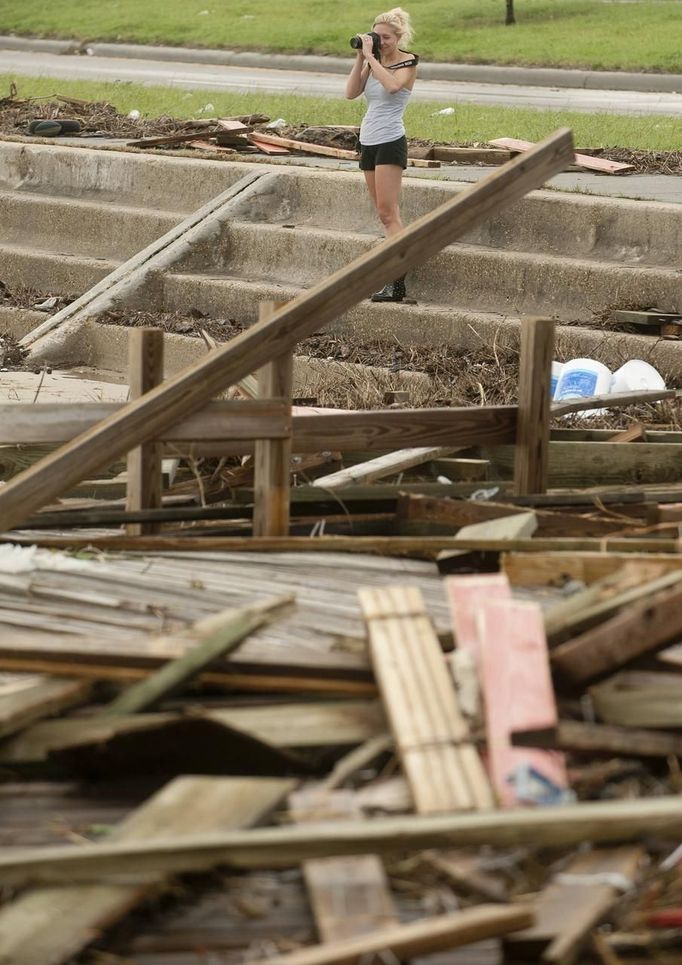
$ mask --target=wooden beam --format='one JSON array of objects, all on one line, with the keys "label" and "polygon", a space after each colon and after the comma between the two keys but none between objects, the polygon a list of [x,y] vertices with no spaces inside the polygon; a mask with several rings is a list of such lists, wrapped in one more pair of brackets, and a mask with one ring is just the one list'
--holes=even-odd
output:
[{"label": "wooden beam", "polygon": [[257,965],[356,965],[388,955],[395,961],[402,961],[474,943],[521,929],[534,920],[532,905],[482,905],[414,922],[376,929],[373,933],[305,948],[272,958],[259,960]]},{"label": "wooden beam", "polygon": [[671,795],[632,800],[602,801],[544,808],[481,812],[441,816],[412,816],[356,821],[333,822],[282,828],[270,827],[240,833],[194,834],[180,841],[171,837],[155,841],[122,842],[7,849],[0,854],[0,881],[7,886],[40,879],[45,881],[94,880],[119,873],[196,871],[223,865],[239,868],[269,868],[294,866],[311,857],[374,852],[388,854],[409,850],[463,846],[522,847],[532,841],[535,847],[560,847],[592,842],[638,841],[643,835],[676,838],[682,834],[682,796]]},{"label": "wooden beam", "polygon": [[114,458],[158,435],[188,412],[194,412],[222,390],[287,351],[292,351],[297,343],[330,322],[384,283],[423,263],[492,214],[500,211],[543,183],[563,167],[572,152],[571,131],[561,129],[524,155],[503,166],[374,248],[288,304],[269,321],[257,323],[138,400],[131,401],[116,415],[107,419],[10,481],[0,492],[0,533],[12,529],[41,507]]},{"label": "wooden beam", "polygon": [[620,668],[639,656],[656,651],[677,640],[682,634],[682,589],[678,586],[652,595],[647,601],[632,605],[608,620],[555,648],[552,652],[551,658],[553,669],[572,684],[583,684]]},{"label": "wooden beam", "polygon": [[[157,442],[149,441],[130,450],[127,456],[126,508],[130,511],[160,508],[162,484],[161,448]],[[157,328],[133,328],[128,333],[130,399],[138,399],[163,381],[163,364],[164,332]],[[161,524],[154,522],[133,522],[126,525],[126,535],[134,536],[159,532]]]},{"label": "wooden beam", "polygon": [[[290,435],[283,439],[256,440],[254,455],[254,491],[253,536],[272,537],[288,536],[290,521],[290,467],[292,440]],[[290,413],[293,381],[293,354],[288,350],[259,370],[257,377],[257,392],[262,399],[275,398],[283,400]],[[265,323],[287,302],[269,301],[259,304],[259,321]]]},{"label": "wooden beam", "polygon": [[[62,887],[46,887],[29,890],[0,908],[0,943],[5,961],[26,965],[56,965],[71,960],[103,930],[124,917],[130,910],[159,889],[163,882],[162,875],[152,875],[141,881],[75,885],[67,883]],[[123,821],[107,838],[113,843],[124,844],[142,840],[150,842],[163,835],[174,835],[178,841],[199,826],[217,831],[251,827],[269,813],[293,786],[288,780],[197,777],[181,777],[172,781]]]},{"label": "wooden beam", "polygon": [[521,320],[521,340],[519,386],[519,403],[514,468],[514,491],[516,495],[546,492],[550,427],[550,395],[551,369],[554,347],[554,321],[544,318],[527,318]]},{"label": "wooden beam", "polygon": [[[610,756],[666,758],[670,756],[682,757],[682,735],[659,731],[567,720],[561,720],[554,726],[516,730],[511,736],[513,746],[535,747],[592,754],[606,754]],[[679,687],[682,693],[682,679]]]},{"label": "wooden beam", "polygon": [[88,681],[69,679],[34,676],[28,679],[20,677],[13,681],[7,681],[0,686],[0,738],[4,738],[27,727],[40,719],[85,702],[90,695],[91,685]]},{"label": "wooden beam", "polygon": [[537,553],[519,550],[502,554],[501,566],[512,584],[522,586],[532,586],[553,584],[561,586],[570,579],[579,580],[588,585],[615,573],[628,562],[655,565],[662,572],[682,571],[682,555],[679,551],[679,545],[670,545],[670,541],[666,541],[667,545],[663,550],[659,545],[659,553],[652,545],[651,552],[624,552],[611,545],[607,553],[595,546],[593,550],[545,551]]}]

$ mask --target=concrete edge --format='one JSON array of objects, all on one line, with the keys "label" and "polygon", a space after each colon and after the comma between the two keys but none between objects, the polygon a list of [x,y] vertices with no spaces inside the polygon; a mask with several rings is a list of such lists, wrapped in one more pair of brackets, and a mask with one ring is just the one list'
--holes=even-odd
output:
[{"label": "concrete edge", "polygon": [[[173,62],[264,68],[347,74],[351,65],[351,58],[308,55],[175,47],[171,46],[97,42],[89,43],[76,40],[62,40],[0,35],[0,49],[30,51],[79,56],[103,56]],[[538,67],[502,66],[486,64],[432,63],[420,63],[420,76],[427,80],[455,81],[549,87],[682,93],[682,74],[620,72]]]}]

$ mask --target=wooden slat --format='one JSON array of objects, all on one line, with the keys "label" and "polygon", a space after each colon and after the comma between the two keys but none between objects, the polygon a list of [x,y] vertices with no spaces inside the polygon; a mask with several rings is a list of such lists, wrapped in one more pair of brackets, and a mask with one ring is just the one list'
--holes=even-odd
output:
[{"label": "wooden slat", "polygon": [[395,474],[437,458],[448,455],[457,450],[452,447],[440,447],[436,448],[422,447],[399,450],[349,467],[334,473],[320,477],[313,481],[312,485],[319,488],[332,489],[338,489],[358,482],[367,483]]},{"label": "wooden slat", "polygon": [[[554,727],[517,730],[511,736],[513,746],[539,747],[593,754],[606,754],[610,756],[667,758],[671,756],[682,757],[682,736],[672,733],[628,727],[621,727],[567,720],[562,720]],[[682,679],[679,690],[682,695]]]},{"label": "wooden slat", "polygon": [[512,584],[528,586],[554,584],[561,585],[569,579],[579,580],[589,585],[616,572],[628,562],[648,564],[655,564],[663,572],[682,571],[682,557],[676,545],[669,546],[657,553],[652,545],[651,553],[625,552],[611,545],[607,552],[596,547],[591,551],[575,549],[569,552],[560,550],[536,553],[520,550],[503,554],[501,558],[502,568]]},{"label": "wooden slat", "polygon": [[180,416],[198,409],[225,388],[274,359],[372,293],[378,286],[423,262],[482,221],[488,214],[512,203],[562,168],[573,150],[570,130],[560,130],[527,154],[506,164],[392,237],[386,240],[293,301],[268,321],[255,324],[156,389],[129,403],[116,415],[105,420],[9,482],[0,493],[0,533],[12,529],[32,513],[117,456],[157,436],[163,429],[179,420]]},{"label": "wooden slat", "polygon": [[220,865],[242,868],[269,868],[294,866],[309,858],[373,852],[388,854],[414,849],[485,845],[492,847],[527,846],[530,840],[537,848],[575,845],[587,842],[637,842],[643,834],[674,839],[682,834],[682,798],[676,794],[652,798],[593,802],[547,808],[519,809],[451,815],[393,817],[373,820],[333,822],[293,827],[268,827],[245,832],[195,833],[182,840],[171,837],[153,841],[118,842],[11,849],[0,853],[0,882],[7,884],[41,880],[51,882],[100,879],[115,873],[198,871]]},{"label": "wooden slat", "polygon": [[[0,909],[0,945],[5,960],[16,965],[56,965],[69,960],[94,939],[102,929],[112,925],[158,888],[164,880],[160,874],[141,883],[68,885],[38,888],[27,892]],[[123,822],[108,838],[113,843],[149,842],[164,836],[174,836],[179,840],[199,827],[216,831],[249,827],[267,814],[293,786],[288,780],[184,777],[172,781]]]},{"label": "wooden slat", "polygon": [[376,930],[373,934],[306,948],[273,958],[260,960],[258,965],[356,965],[386,954],[399,961],[478,942],[484,939],[510,933],[524,927],[524,923],[534,920],[530,905],[501,906],[497,905],[481,905],[460,911],[423,920]]},{"label": "wooden slat", "polygon": [[521,320],[521,338],[518,418],[514,462],[514,491],[516,495],[546,492],[550,425],[550,396],[551,368],[554,346],[554,323],[551,319],[539,318],[529,318]]},{"label": "wooden slat", "polygon": [[[254,490],[253,535],[263,537],[288,536],[290,520],[290,466],[292,441],[290,436],[283,439],[256,440],[254,454]],[[276,359],[270,362],[258,372],[258,395],[263,398],[281,398],[290,409],[293,379],[293,356],[291,352],[285,352]],[[266,322],[287,302],[262,302],[259,307],[259,322]]]},{"label": "wooden slat", "polygon": [[[150,441],[129,451],[127,458],[126,507],[130,511],[159,508],[161,504],[162,476],[161,449],[158,443]],[[136,399],[156,386],[163,380],[163,359],[164,337],[162,329],[146,328],[134,328],[128,334],[130,399]],[[153,522],[134,522],[126,524],[126,532],[130,536],[154,533],[160,531],[160,524]]]},{"label": "wooden slat", "polygon": [[[633,170],[633,165],[622,162],[617,162],[602,158],[576,153],[573,158],[576,164],[585,168],[609,174],[616,174],[628,170]],[[504,137],[488,141],[492,145],[502,148],[507,148],[513,151],[526,151],[534,147],[534,142],[513,138]]]},{"label": "wooden slat", "polygon": [[425,612],[421,593],[415,588],[394,587],[381,590],[361,589],[358,594],[364,617],[368,625],[370,653],[390,724],[418,813],[426,814],[473,808],[483,809],[493,806],[489,785],[476,750],[469,741],[468,727],[459,707],[456,693],[439,643],[432,625]]}]

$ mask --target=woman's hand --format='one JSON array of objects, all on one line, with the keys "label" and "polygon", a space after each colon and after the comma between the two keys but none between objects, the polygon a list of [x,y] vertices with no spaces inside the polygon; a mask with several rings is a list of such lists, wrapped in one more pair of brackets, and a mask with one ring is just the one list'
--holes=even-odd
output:
[{"label": "woman's hand", "polygon": [[370,34],[361,34],[362,44],[362,52],[365,60],[368,61],[373,55],[373,39]]}]

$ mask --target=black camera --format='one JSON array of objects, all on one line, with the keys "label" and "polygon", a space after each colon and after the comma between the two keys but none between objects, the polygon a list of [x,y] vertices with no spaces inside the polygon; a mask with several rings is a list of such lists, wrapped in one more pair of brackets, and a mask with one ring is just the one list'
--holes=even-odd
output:
[{"label": "black camera", "polygon": [[[372,53],[375,58],[379,59],[380,55],[380,36],[373,31],[368,33],[372,40]],[[350,39],[350,46],[354,49],[362,49],[363,44],[361,35],[356,35]]]}]

